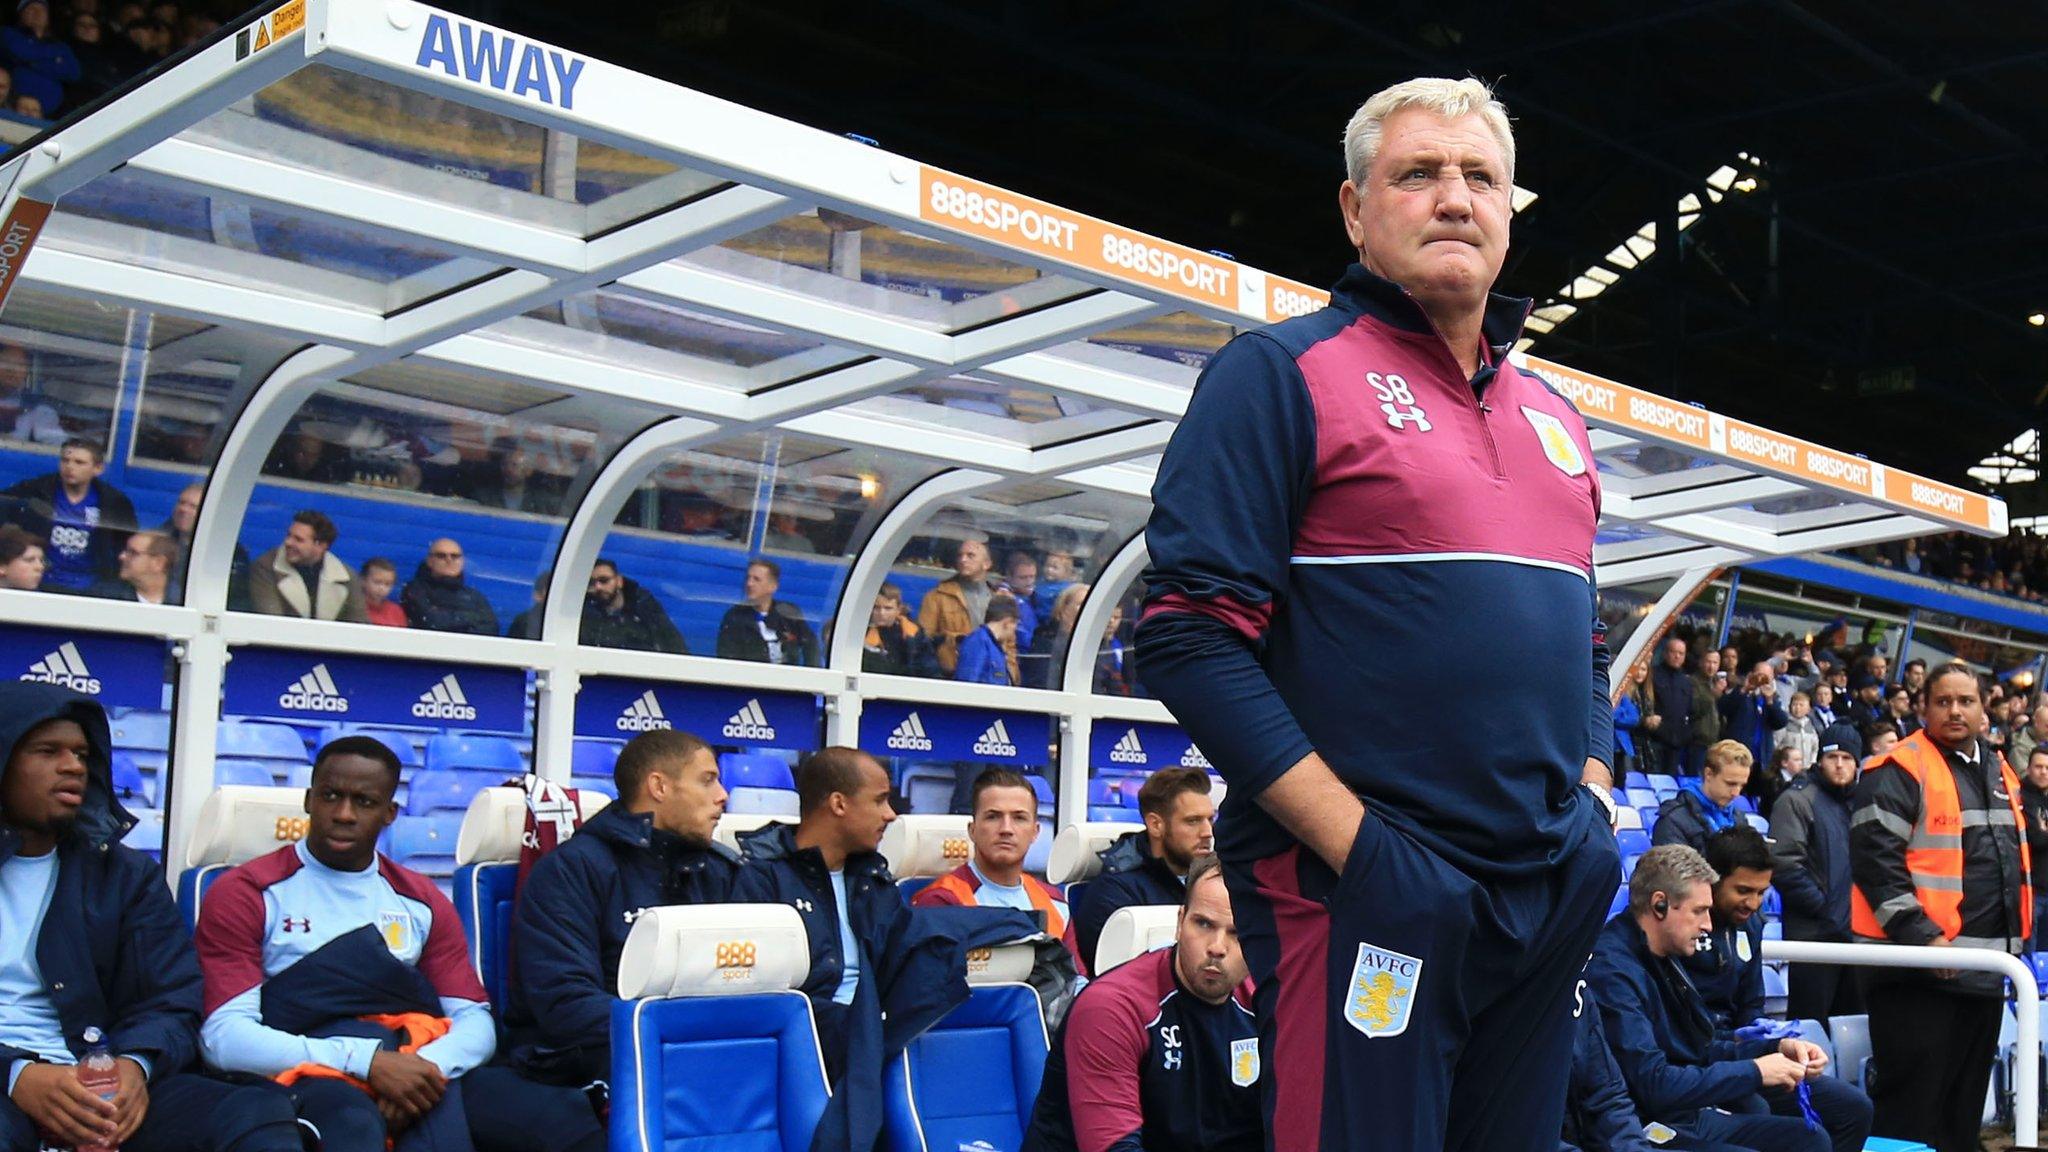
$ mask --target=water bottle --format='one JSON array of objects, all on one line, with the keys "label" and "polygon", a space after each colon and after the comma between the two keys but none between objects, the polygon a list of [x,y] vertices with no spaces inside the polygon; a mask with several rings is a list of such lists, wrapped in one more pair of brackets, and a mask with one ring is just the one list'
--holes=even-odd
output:
[{"label": "water bottle", "polygon": [[[76,1066],[76,1074],[81,1085],[101,1099],[111,1101],[119,1092],[120,1080],[114,1057],[107,1046],[101,1029],[89,1026],[82,1035],[88,1048]],[[79,1145],[74,1152],[118,1152],[118,1145],[97,1141],[92,1143]]]}]

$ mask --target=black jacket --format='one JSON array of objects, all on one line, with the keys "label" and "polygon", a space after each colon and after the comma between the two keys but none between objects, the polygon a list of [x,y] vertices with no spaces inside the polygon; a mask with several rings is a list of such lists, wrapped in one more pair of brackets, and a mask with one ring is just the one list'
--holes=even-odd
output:
[{"label": "black jacket", "polygon": [[1652,836],[1653,847],[1675,843],[1685,844],[1704,854],[1706,840],[1713,834],[1705,809],[1698,798],[1685,790],[1660,805]]},{"label": "black jacket", "polygon": [[[733,884],[731,899],[736,902],[781,903],[797,908],[809,938],[812,966],[802,988],[821,1014],[820,1031],[829,1046],[824,1019],[838,1013],[833,998],[839,987],[844,967],[835,896],[829,872],[819,850],[796,848],[796,826],[776,823],[739,838],[744,862]],[[848,858],[843,871],[849,906],[847,915],[857,941],[869,958],[881,954],[897,918],[909,912],[880,853],[861,853]]]},{"label": "black jacket", "polygon": [[1698,950],[1681,962],[1719,1032],[1731,1032],[1764,1016],[1765,998],[1763,985],[1762,920],[1759,914],[1738,927],[1714,922]]},{"label": "black jacket", "polygon": [[423,560],[402,593],[401,602],[410,626],[420,629],[494,636],[498,633],[497,618],[487,598],[479,591],[467,585],[463,578],[446,579],[432,573]]},{"label": "black jacket", "polygon": [[[1887,758],[1867,768],[1856,786],[1851,831],[1851,856],[1854,881],[1874,909],[1882,909],[1890,901],[1915,894],[1905,863],[1907,836],[1899,833],[1916,825],[1922,810],[1922,790],[1917,781]],[[1994,941],[2009,954],[2020,952],[2021,830],[2011,825],[1966,822],[1961,834],[1964,855],[1961,942]],[[1954,774],[1961,812],[1987,812],[1993,820],[2008,809],[1995,750],[1977,740],[1978,764],[1964,768],[1954,753],[1942,752],[1944,762]],[[1890,941],[1924,945],[1942,932],[1916,904],[1879,919]],[[1996,973],[1964,972],[1940,986],[1959,993],[2003,997],[2004,977]],[[1928,982],[1939,978],[1916,970],[1875,968],[1865,978],[1874,983],[1893,981]],[[1924,733],[1916,733],[1912,740],[1928,739]]]},{"label": "black jacket", "polygon": [[653,827],[651,814],[629,812],[615,802],[598,812],[571,838],[535,864],[520,895],[513,928],[513,971],[506,1019],[512,1064],[535,1079],[578,1087],[610,1076],[610,1020],[622,947],[640,910],[655,906],[725,902],[739,867],[739,855],[722,845],[695,846]]},{"label": "black jacket", "polygon": [[1686,745],[1690,731],[1693,693],[1692,680],[1683,668],[1672,668],[1660,661],[1652,671],[1651,681],[1661,722],[1654,735],[1658,742],[1680,749]]},{"label": "black jacket", "polygon": [[1146,831],[1141,830],[1122,836],[1101,854],[1102,872],[1087,884],[1082,904],[1074,910],[1074,925],[1081,956],[1093,973],[1095,951],[1104,925],[1117,910],[1132,905],[1181,905],[1184,894],[1183,878],[1176,876],[1163,860],[1151,855]]},{"label": "black jacket", "polygon": [[1574,1045],[1560,1152],[1652,1152],[1626,1085],[1601,1028],[1599,1005],[1590,987],[1583,981],[1579,982]]},{"label": "black jacket", "polygon": [[1850,939],[1850,912],[1853,887],[1850,844],[1852,789],[1829,786],[1811,769],[1790,784],[1774,804],[1772,822],[1773,883],[1782,897],[1784,934],[1786,939],[1846,942]]},{"label": "black jacket", "polygon": [[[2032,877],[2038,900],[2041,894],[2048,891],[2048,885],[2043,882],[2048,879],[2048,792],[2023,782],[2022,787],[2023,810],[2027,819],[2027,838],[2032,860]],[[2042,929],[2037,924],[2037,933]]]},{"label": "black jacket", "polygon": [[584,604],[580,640],[583,645],[683,654],[688,654],[688,646],[655,595],[629,578],[621,577],[624,606],[617,614],[610,613],[586,597]]},{"label": "black jacket", "polygon": [[[89,1026],[104,1029],[111,1051],[145,1057],[154,1082],[185,1069],[197,1056],[204,984],[189,932],[154,861],[119,842],[135,821],[113,798],[110,763],[111,741],[104,710],[87,698],[52,684],[0,682],[0,756],[6,756],[31,729],[50,719],[72,719],[83,728],[92,749],[85,799],[74,827],[59,841],[57,883],[37,941],[37,962],[73,1054],[87,1050],[82,1035]],[[19,834],[0,824],[0,866],[19,851]],[[20,1059],[37,1060],[32,1053],[0,1045],[0,1068]]]},{"label": "black jacket", "polygon": [[[136,511],[129,497],[103,479],[95,479],[90,486],[98,501],[100,519],[89,540],[88,553],[98,581],[118,580],[119,554],[137,528]],[[48,543],[53,526],[54,500],[60,489],[60,476],[53,472],[23,480],[1,492],[0,519],[13,524]]]},{"label": "black jacket", "polygon": [[[755,611],[751,605],[743,603],[730,608],[720,622],[715,652],[719,658],[767,663],[770,659],[768,644],[760,632]],[[795,605],[780,600],[772,602],[767,618],[781,645],[781,664],[810,667],[820,664],[816,634]]]}]

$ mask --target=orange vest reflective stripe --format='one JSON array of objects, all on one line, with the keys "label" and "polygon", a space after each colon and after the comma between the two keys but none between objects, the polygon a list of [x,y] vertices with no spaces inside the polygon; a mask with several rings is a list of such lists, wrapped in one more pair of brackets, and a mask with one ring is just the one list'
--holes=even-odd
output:
[{"label": "orange vest reflective stripe", "polygon": [[[1961,933],[1964,868],[1963,836],[1964,822],[1953,774],[1944,752],[1921,731],[1916,731],[1865,771],[1903,770],[1920,785],[1922,800],[1919,821],[1912,827],[1904,860],[1921,910],[1950,941]],[[2024,830],[2026,826],[2018,778],[2000,755],[1999,768],[2021,854],[2020,938],[2031,936],[2033,903],[2030,881],[2031,861]],[[1859,936],[1881,939],[1888,938],[1872,906],[1859,886],[1852,890],[1852,931]]]}]

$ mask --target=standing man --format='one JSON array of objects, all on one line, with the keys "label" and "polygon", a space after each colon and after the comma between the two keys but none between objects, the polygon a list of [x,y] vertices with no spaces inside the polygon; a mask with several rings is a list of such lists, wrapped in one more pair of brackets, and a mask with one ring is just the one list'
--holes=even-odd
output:
[{"label": "standing man", "polygon": [[[2032,897],[2019,780],[1978,734],[1985,716],[1977,675],[1965,665],[1949,664],[1929,674],[1922,728],[1868,765],[1856,789],[1851,839],[1853,877],[1852,929],[1860,939],[2020,953],[2032,927]],[[1995,972],[1871,969],[1866,973],[1873,1054],[1881,1071],[1875,1086],[1877,1128],[1888,1136],[1918,1140],[1944,1152],[1974,1152],[2003,1010],[2003,977]]]},{"label": "standing man", "polygon": [[2040,951],[2039,938],[2043,923],[2044,904],[2048,904],[2048,746],[2037,746],[2027,758],[2022,789],[2023,810],[2026,820],[2026,835],[2031,862],[2030,875],[2034,892],[2034,951]]},{"label": "standing man", "polygon": [[[1573,987],[1620,877],[1611,821],[1609,666],[1590,573],[1600,491],[1583,422],[1570,403],[1506,360],[1529,302],[1488,296],[1507,252],[1515,142],[1504,109],[1478,80],[1417,79],[1373,95],[1348,124],[1339,208],[1357,258],[1322,311],[1238,337],[1210,362],[1159,469],[1148,536],[1152,561],[1138,648],[1147,683],[1222,770],[1231,787],[1219,846],[1255,988],[1274,1149],[1554,1149],[1571,1065]],[[1412,721],[1476,690],[1491,706],[1421,742]],[[1387,660],[1387,653],[1466,652],[1464,659]],[[1484,623],[1462,605],[1486,604]]]},{"label": "standing man", "polygon": [[[1774,805],[1772,817],[1774,880],[1783,900],[1784,939],[1842,943],[1851,942],[1851,804],[1862,753],[1861,740],[1851,725],[1837,723],[1822,734],[1817,764],[1790,785]],[[1839,965],[1791,964],[1786,1014],[1792,1019],[1821,1019],[1863,1013],[1860,983]]]},{"label": "standing man", "polygon": [[1687,648],[1685,640],[1675,635],[1666,639],[1662,651],[1662,658],[1652,672],[1652,683],[1659,721],[1654,735],[1662,750],[1661,760],[1665,771],[1674,776],[1685,774],[1687,748],[1692,721],[1693,691],[1691,678],[1686,670]]},{"label": "standing man", "polygon": [[1724,738],[1738,741],[1749,749],[1753,764],[1770,764],[1772,756],[1773,734],[1786,726],[1789,718],[1776,698],[1777,688],[1775,676],[1768,662],[1760,662],[1753,667],[1739,692],[1732,691],[1722,696],[1716,704],[1722,718]]}]

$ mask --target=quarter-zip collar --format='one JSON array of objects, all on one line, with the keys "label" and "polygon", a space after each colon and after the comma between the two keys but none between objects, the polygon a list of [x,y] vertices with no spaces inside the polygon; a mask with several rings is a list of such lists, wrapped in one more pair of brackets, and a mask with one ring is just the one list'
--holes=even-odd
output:
[{"label": "quarter-zip collar", "polygon": [[[1354,261],[1332,289],[1332,306],[1357,314],[1369,316],[1399,331],[1433,338],[1454,364],[1457,358],[1419,303],[1401,286],[1383,278]],[[1482,367],[1472,379],[1475,390],[1482,389],[1522,335],[1524,324],[1533,307],[1532,299],[1489,292],[1481,329],[1485,346]]]}]

